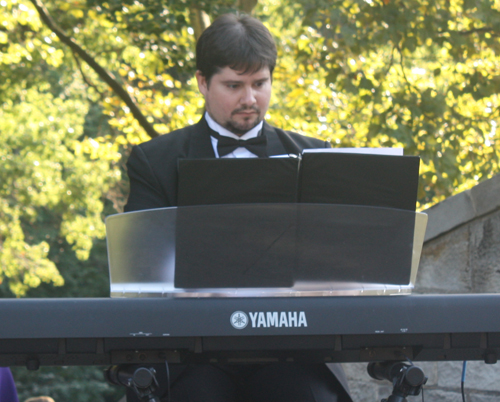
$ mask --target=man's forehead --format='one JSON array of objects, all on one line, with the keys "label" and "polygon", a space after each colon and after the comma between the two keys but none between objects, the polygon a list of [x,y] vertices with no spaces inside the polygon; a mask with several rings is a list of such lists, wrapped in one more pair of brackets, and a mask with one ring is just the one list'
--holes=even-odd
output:
[{"label": "man's forehead", "polygon": [[219,69],[214,75],[214,77],[217,76],[217,78],[224,81],[229,80],[239,81],[248,79],[253,80],[259,80],[263,79],[270,78],[270,70],[268,66],[261,67],[260,69],[244,69],[238,70],[227,66]]}]

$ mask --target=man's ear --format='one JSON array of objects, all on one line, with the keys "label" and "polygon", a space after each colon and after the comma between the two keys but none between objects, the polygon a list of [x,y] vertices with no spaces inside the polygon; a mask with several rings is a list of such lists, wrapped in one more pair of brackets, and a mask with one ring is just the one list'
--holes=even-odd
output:
[{"label": "man's ear", "polygon": [[195,74],[197,81],[199,90],[202,94],[205,97],[208,91],[208,83],[205,77],[200,70],[197,70]]}]

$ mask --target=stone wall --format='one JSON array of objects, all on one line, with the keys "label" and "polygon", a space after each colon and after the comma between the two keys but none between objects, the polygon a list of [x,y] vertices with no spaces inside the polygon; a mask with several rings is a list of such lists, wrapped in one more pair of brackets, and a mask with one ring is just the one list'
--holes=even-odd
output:
[{"label": "stone wall", "polygon": [[[500,293],[500,174],[469,190],[452,197],[425,211],[429,218],[424,246],[414,293],[427,294]],[[425,401],[458,402],[462,400],[460,386],[462,370],[462,362],[420,362],[416,365],[422,368],[429,379],[424,391]],[[500,364],[490,365],[475,361],[467,363],[467,375],[465,384],[466,402],[500,402]],[[344,365],[355,402],[376,402],[391,395],[392,388],[388,381],[377,381],[370,378],[366,372],[366,362]],[[408,401],[422,401],[421,396],[408,397]],[[498,316],[490,319],[500,319],[500,311]]]}]

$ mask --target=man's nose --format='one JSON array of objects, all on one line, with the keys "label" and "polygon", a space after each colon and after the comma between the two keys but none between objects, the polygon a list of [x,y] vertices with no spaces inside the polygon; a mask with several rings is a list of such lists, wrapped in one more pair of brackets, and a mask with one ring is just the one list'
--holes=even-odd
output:
[{"label": "man's nose", "polygon": [[256,103],[255,92],[253,88],[251,87],[245,87],[241,99],[241,103],[244,105],[252,105]]}]

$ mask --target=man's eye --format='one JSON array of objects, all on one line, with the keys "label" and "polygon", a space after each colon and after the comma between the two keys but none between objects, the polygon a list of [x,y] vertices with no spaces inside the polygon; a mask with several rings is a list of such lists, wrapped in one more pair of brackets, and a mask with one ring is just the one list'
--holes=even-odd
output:
[{"label": "man's eye", "polygon": [[239,85],[237,84],[228,84],[227,87],[231,89],[235,89],[239,87]]}]

